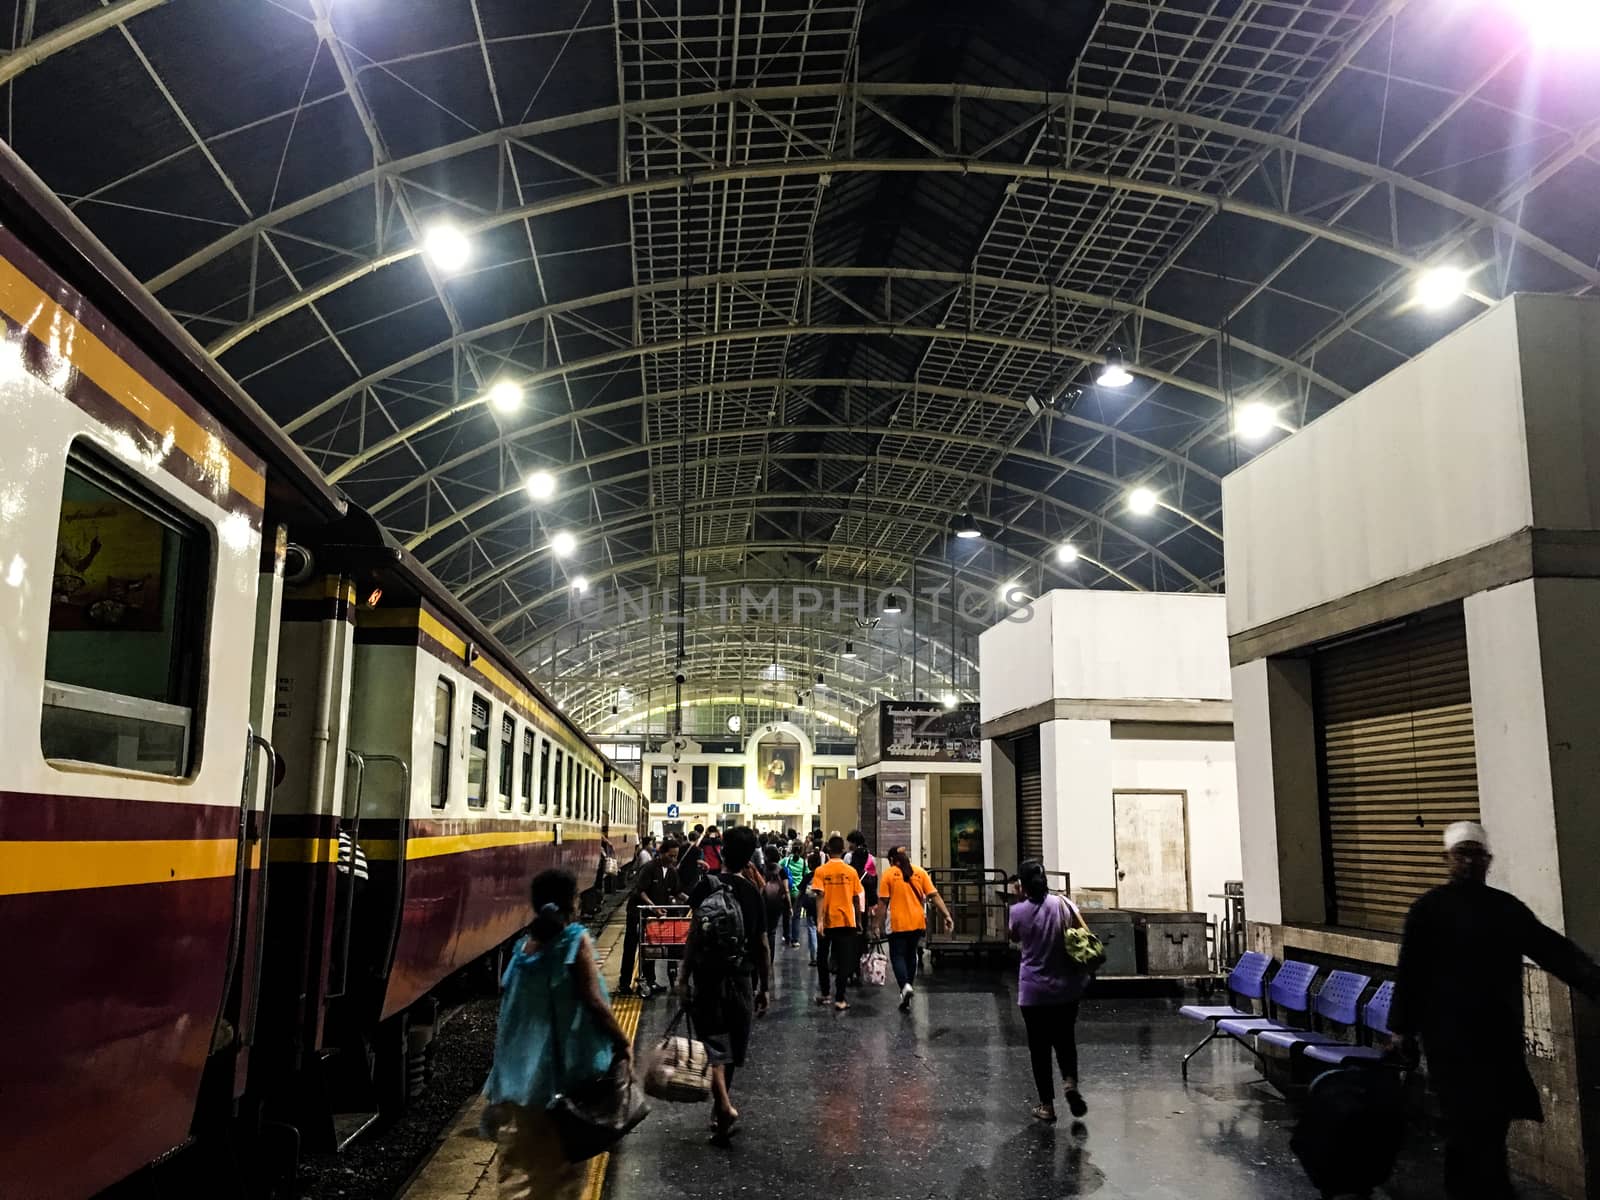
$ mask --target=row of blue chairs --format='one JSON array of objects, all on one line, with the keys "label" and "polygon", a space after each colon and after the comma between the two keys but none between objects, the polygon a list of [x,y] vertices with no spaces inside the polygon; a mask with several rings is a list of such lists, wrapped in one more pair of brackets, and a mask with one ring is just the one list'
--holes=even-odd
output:
[{"label": "row of blue chairs", "polygon": [[[1180,1016],[1210,1025],[1206,1037],[1182,1059],[1181,1070],[1186,1080],[1190,1059],[1218,1037],[1233,1038],[1260,1058],[1264,1046],[1331,1067],[1380,1060],[1386,1052],[1383,1044],[1392,1035],[1388,1023],[1394,983],[1383,981],[1364,1005],[1361,1001],[1372,981],[1370,976],[1344,970],[1332,970],[1314,996],[1312,989],[1320,969],[1315,964],[1288,960],[1268,979],[1273,960],[1258,952],[1246,952],[1229,974],[1226,985],[1229,1002],[1226,1006],[1190,1005],[1180,1008]],[[1364,1035],[1367,1045],[1350,1040]]]}]

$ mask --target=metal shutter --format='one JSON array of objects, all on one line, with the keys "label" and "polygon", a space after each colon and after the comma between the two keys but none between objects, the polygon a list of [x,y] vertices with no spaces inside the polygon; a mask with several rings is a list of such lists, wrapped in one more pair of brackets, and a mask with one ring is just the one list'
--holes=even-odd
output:
[{"label": "metal shutter", "polygon": [[1413,899],[1446,879],[1441,833],[1452,821],[1480,819],[1464,616],[1458,610],[1450,615],[1371,636],[1316,652],[1313,667],[1334,923],[1349,927],[1398,933]]},{"label": "metal shutter", "polygon": [[1014,739],[1013,753],[1017,784],[1017,828],[1019,861],[1036,860],[1042,862],[1044,858],[1044,846],[1042,812],[1042,779],[1039,732],[1036,728]]}]

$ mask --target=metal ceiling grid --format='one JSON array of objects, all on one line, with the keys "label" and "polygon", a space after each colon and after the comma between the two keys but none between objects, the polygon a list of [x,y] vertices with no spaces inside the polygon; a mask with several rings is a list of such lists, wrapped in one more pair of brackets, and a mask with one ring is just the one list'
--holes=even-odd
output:
[{"label": "metal ceiling grid", "polygon": [[[1259,394],[1296,427],[1425,347],[1485,302],[1518,288],[1587,292],[1600,280],[1600,233],[1584,215],[1600,183],[1600,111],[1590,56],[1530,39],[1507,0],[887,0],[812,5],[796,0],[613,0],[391,0],[380,12],[338,0],[281,0],[218,18],[198,0],[45,6],[13,0],[7,136],[311,452],[537,666],[581,721],[606,724],[620,671],[657,706],[674,669],[675,639],[572,621],[570,576],[659,589],[685,568],[725,581],[906,583],[947,577],[991,595],[1000,584],[1202,588],[1221,586],[1219,479],[1248,449],[1227,433],[1231,407]],[[689,630],[692,700],[718,704],[776,684],[759,676],[777,654],[793,683],[817,668],[840,680],[839,711],[880,689],[969,690],[976,674],[960,657],[978,623],[932,624],[925,611],[869,628],[701,621]],[[1405,296],[1420,267],[1441,261],[1471,268],[1470,298],[1442,317],[1417,312]],[[446,218],[468,233],[474,257],[465,271],[443,274],[415,252],[421,228]],[[1097,362],[1121,347],[1137,382],[1119,392],[1093,385]],[[526,385],[525,409],[497,415],[483,403],[488,383],[504,377]],[[949,547],[949,517],[967,505],[984,520],[985,542]],[[557,497],[530,505],[521,481],[534,468],[557,476]],[[1155,513],[1130,517],[1123,499],[1139,483],[1161,494]],[[547,548],[555,529],[575,532],[580,551],[559,562]],[[1083,391],[1036,418],[1023,402]],[[1083,557],[1061,568],[1053,549],[1070,539]]]}]

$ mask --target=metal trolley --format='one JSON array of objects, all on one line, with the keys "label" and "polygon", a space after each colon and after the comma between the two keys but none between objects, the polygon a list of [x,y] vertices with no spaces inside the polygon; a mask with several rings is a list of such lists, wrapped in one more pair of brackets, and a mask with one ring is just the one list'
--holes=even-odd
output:
[{"label": "metal trolley", "polygon": [[955,931],[945,932],[942,923],[930,918],[925,947],[937,964],[945,955],[996,956],[1004,953],[1008,947],[1007,916],[1009,910],[1006,875],[1000,869],[960,868],[933,868],[929,873],[936,889],[944,898],[954,920]]},{"label": "metal trolley", "polygon": [[692,915],[691,906],[683,904],[658,906],[651,908],[641,907],[637,910],[640,927],[639,955],[640,971],[636,993],[647,1000],[654,990],[644,974],[645,963],[666,962],[669,984],[675,983],[680,965],[685,956]]}]

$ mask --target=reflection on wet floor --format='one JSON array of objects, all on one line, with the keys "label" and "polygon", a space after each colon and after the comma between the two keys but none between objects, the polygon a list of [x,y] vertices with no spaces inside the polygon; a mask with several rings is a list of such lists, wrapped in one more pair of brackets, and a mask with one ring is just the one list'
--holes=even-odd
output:
[{"label": "reflection on wet floor", "polygon": [[[813,1200],[1047,1200],[1077,1196],[1158,1200],[1225,1200],[1317,1196],[1288,1147],[1295,1110],[1257,1077],[1249,1055],[1233,1044],[1218,1044],[1195,1060],[1187,1088],[1179,1077],[1178,1058],[1199,1038],[1194,1025],[1177,1017],[1178,999],[1121,998],[1087,1001],[1079,1028],[1084,1095],[1092,1108],[1083,1124],[1043,1125],[1031,1120],[1032,1090],[1023,1028],[1006,973],[952,968],[922,977],[910,1014],[899,1014],[892,988],[863,989],[845,1015],[812,1006],[803,951],[780,952],[779,992],[770,1015],[758,1025],[749,1064],[734,1086],[745,1129],[730,1151],[706,1144],[707,1109],[661,1104],[615,1154],[607,1200],[752,1197]],[[1414,1134],[1387,1195],[1397,1200],[1440,1197],[1437,1141],[1425,1130]],[[670,999],[647,1004],[638,1043],[645,1048],[671,1017]],[[1527,1184],[1524,1200],[1548,1200],[1551,1194]]]}]

